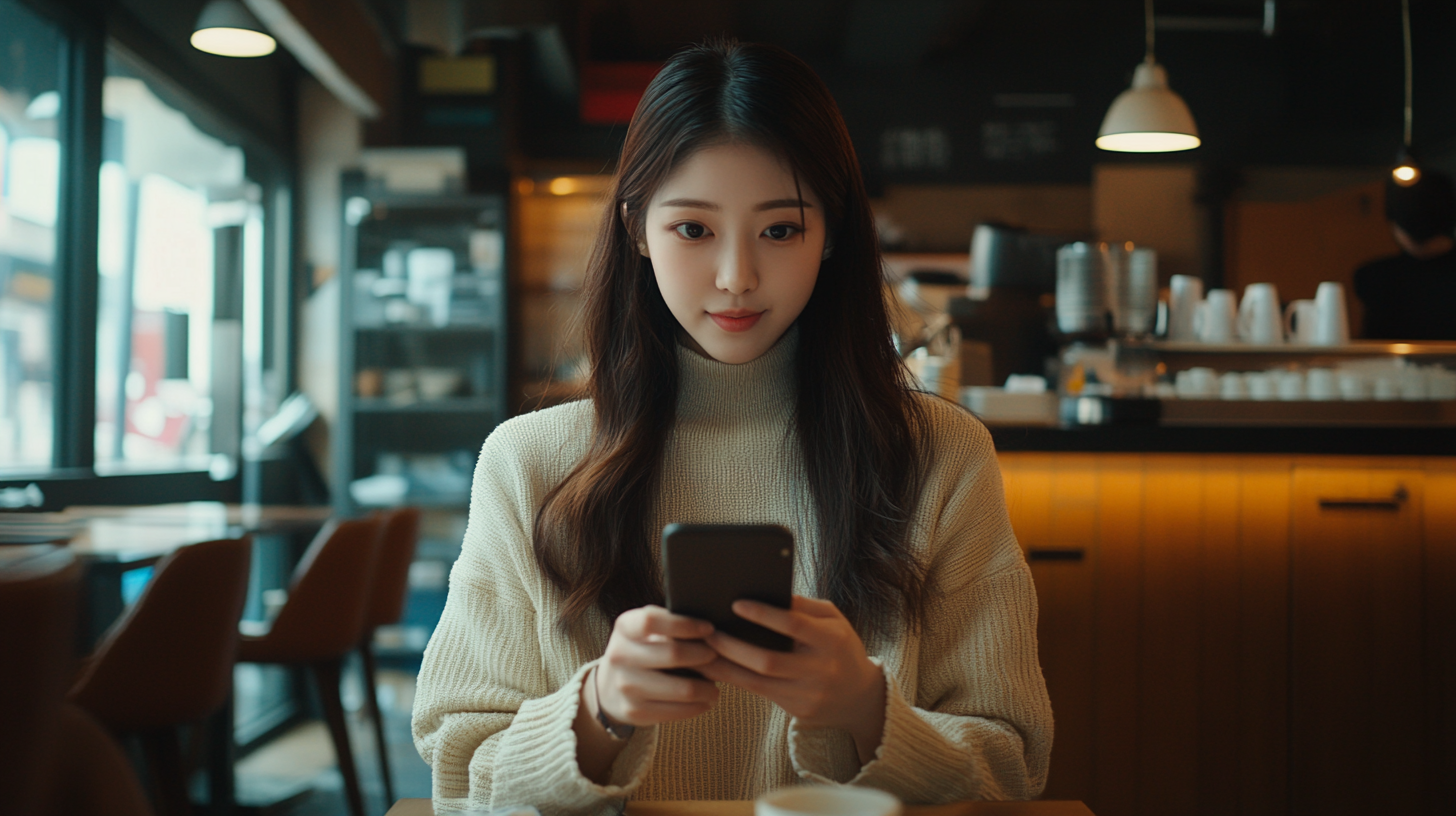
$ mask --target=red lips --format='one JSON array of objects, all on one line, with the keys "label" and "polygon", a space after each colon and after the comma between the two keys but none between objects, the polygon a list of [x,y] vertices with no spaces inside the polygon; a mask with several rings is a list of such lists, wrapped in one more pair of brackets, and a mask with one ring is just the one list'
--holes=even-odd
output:
[{"label": "red lips", "polygon": [[714,323],[722,329],[729,332],[741,332],[746,331],[754,326],[765,312],[739,309],[734,309],[709,314]]}]

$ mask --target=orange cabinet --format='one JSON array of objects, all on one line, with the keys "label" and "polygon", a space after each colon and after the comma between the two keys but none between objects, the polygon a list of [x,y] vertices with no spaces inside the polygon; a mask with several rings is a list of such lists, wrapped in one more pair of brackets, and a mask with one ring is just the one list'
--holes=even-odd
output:
[{"label": "orange cabinet", "polygon": [[[1453,800],[1456,730],[1456,463],[1440,460],[1228,455],[1010,453],[1000,456],[1011,517],[1037,583],[1041,658],[1057,723],[1047,798],[1081,798],[1100,816],[1377,812],[1387,803],[1417,814]],[[1393,511],[1371,503],[1394,497],[1399,486],[1405,497]]]}]

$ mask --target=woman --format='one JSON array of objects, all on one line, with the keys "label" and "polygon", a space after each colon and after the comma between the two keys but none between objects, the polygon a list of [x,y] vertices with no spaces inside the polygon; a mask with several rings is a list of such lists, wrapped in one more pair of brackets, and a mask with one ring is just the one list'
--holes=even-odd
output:
[{"label": "woman", "polygon": [[[801,780],[875,785],[912,802],[1035,797],[1045,782],[1053,726],[1035,650],[1036,596],[1006,513],[992,442],[982,425],[951,404],[911,391],[891,344],[872,216],[848,134],[828,90],[805,64],[779,48],[728,43],[691,48],[669,62],[648,88],[627,132],[615,187],[588,266],[584,320],[591,363],[591,399],[519,417],[501,425],[486,441],[475,477],[469,523],[444,615],[426,652],[413,712],[416,745],[433,770],[436,804],[496,807],[528,803],[548,812],[608,812],[625,799],[746,799]],[[788,611],[740,601],[735,613],[794,638],[792,654],[761,650],[662,609],[657,536],[671,522],[783,524],[797,537],[794,603]],[[671,668],[693,668],[706,680],[665,674]]]}]

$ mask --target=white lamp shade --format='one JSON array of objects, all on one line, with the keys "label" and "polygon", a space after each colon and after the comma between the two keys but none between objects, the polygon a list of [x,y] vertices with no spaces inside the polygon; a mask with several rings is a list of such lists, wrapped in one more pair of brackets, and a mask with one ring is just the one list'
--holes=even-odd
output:
[{"label": "white lamp shade", "polygon": [[1188,107],[1181,98],[1168,87],[1166,70],[1150,59],[1137,66],[1131,88],[1121,93],[1112,103],[1102,123],[1096,143],[1100,149],[1123,152],[1168,152],[1192,149],[1201,144],[1196,125]]},{"label": "white lamp shade", "polygon": [[238,57],[257,57],[271,54],[277,47],[276,41],[264,28],[254,15],[238,0],[210,0],[199,16],[190,43],[199,50],[221,56]]}]

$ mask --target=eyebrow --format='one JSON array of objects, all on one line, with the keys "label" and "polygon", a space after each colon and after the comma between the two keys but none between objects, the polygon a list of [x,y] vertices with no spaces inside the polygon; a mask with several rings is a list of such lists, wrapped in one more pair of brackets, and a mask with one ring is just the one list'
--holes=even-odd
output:
[{"label": "eyebrow", "polygon": [[[801,199],[791,198],[766,201],[754,206],[754,211],[759,212],[777,209],[788,209],[813,208],[812,204]],[[721,207],[717,204],[701,200],[680,198],[663,202],[660,206],[667,207],[678,207],[702,209],[713,211],[720,211]]]}]

